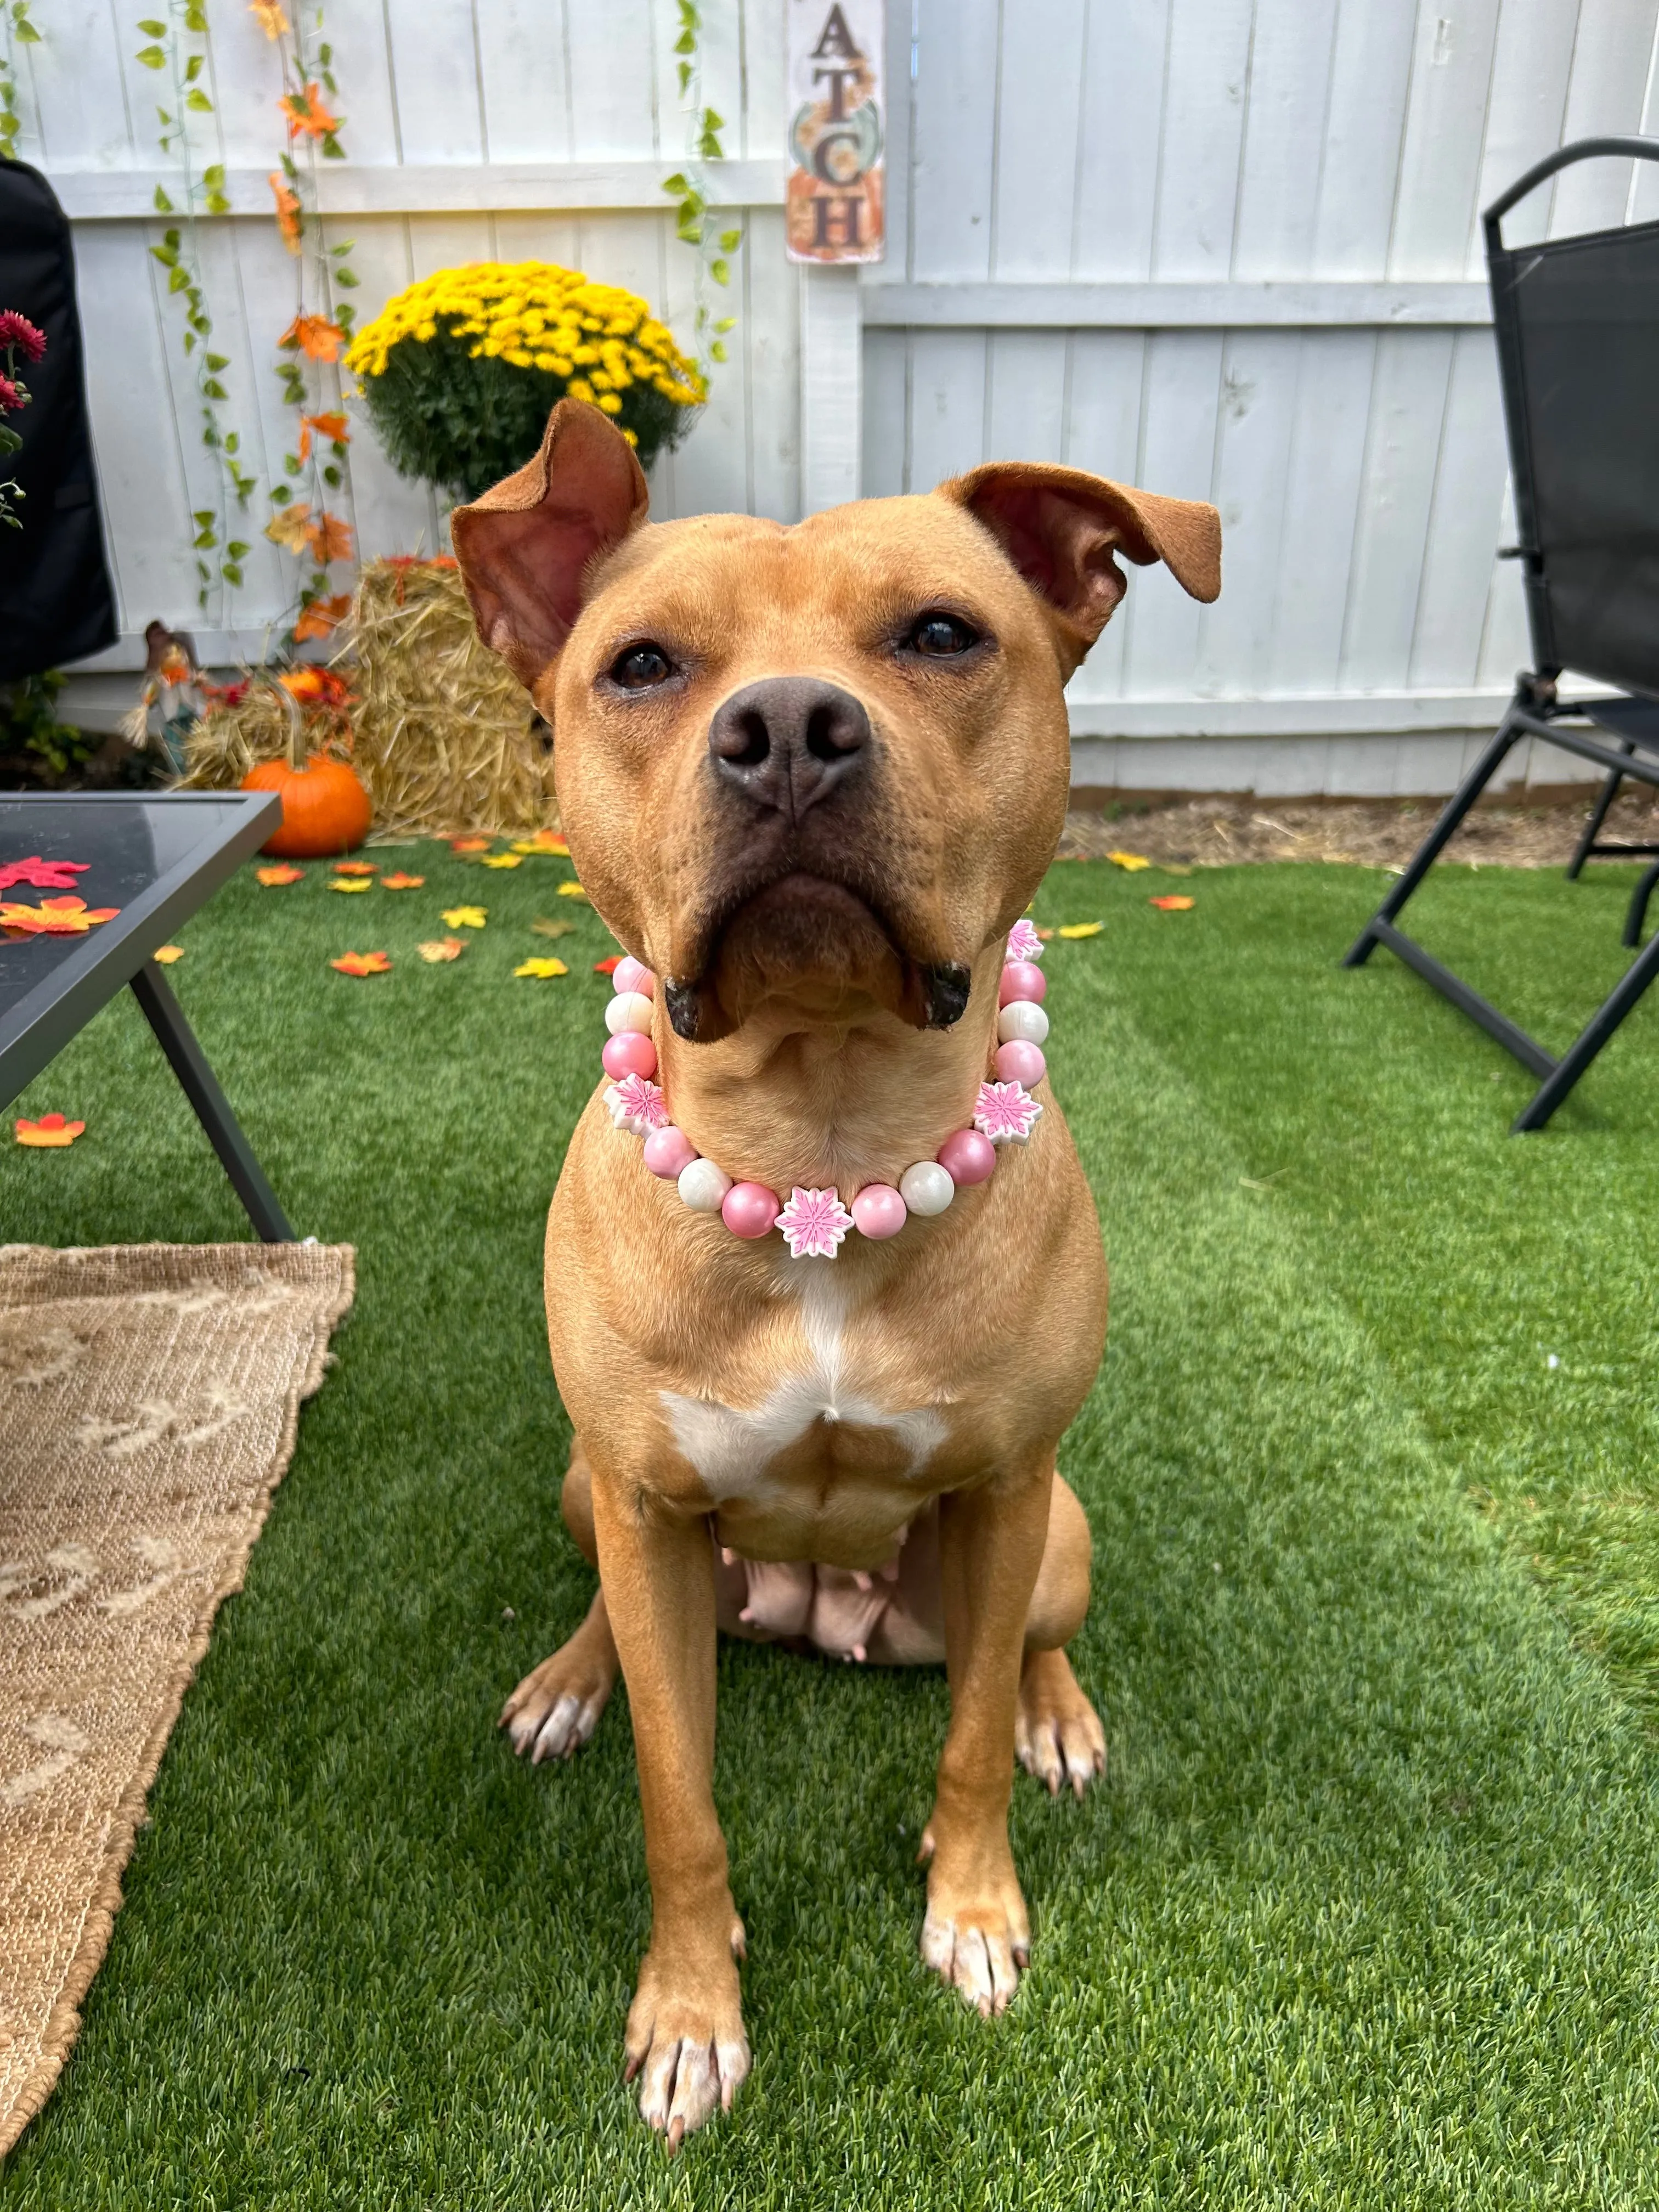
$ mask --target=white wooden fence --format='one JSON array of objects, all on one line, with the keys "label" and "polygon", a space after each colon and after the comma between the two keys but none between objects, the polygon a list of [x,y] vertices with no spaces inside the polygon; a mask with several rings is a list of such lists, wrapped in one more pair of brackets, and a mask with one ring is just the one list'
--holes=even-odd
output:
[{"label": "white wooden fence", "polygon": [[[704,0],[706,95],[727,119],[728,161],[710,173],[746,232],[735,270],[733,356],[693,438],[655,471],[659,514],[738,507],[788,520],[833,497],[921,489],[988,456],[1049,458],[1221,507],[1225,539],[1224,596],[1200,611],[1158,572],[1136,574],[1127,605],[1072,688],[1079,783],[1293,791],[1444,788],[1527,651],[1516,572],[1493,557],[1507,531],[1503,442],[1477,210],[1524,167],[1566,137],[1654,128],[1656,0],[888,0],[890,258],[865,272],[793,269],[782,256],[782,0]],[[694,258],[675,239],[659,182],[684,158],[685,122],[674,104],[671,0],[325,0],[349,159],[324,170],[331,228],[354,238],[365,309],[419,273],[479,256],[560,258],[641,290],[688,331]],[[156,264],[155,86],[120,0],[33,0],[44,43],[24,50],[25,157],[44,167],[76,221],[98,452],[125,637],[103,666],[129,668],[145,620],[195,617],[189,510],[205,502],[206,459]],[[205,226],[208,278],[232,400],[264,477],[289,435],[270,362],[293,296],[265,180],[279,143],[272,52],[239,0],[210,0],[214,121],[234,213]],[[359,422],[351,518],[366,553],[434,545],[440,520],[426,493],[392,473]],[[1659,176],[1601,162],[1537,196],[1535,235],[1659,214]],[[219,655],[256,651],[286,592],[276,552],[261,548],[210,639]]]}]

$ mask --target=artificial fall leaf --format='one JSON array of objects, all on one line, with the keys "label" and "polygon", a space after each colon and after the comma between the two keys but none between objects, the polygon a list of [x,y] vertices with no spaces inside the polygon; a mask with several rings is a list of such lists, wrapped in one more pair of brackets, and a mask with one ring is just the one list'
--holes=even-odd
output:
[{"label": "artificial fall leaf", "polygon": [[530,926],[532,933],[547,939],[556,939],[574,933],[576,927],[575,924],[568,921],[544,918],[537,918]]},{"label": "artificial fall leaf", "polygon": [[120,910],[115,908],[90,908],[78,897],[45,899],[38,906],[0,902],[0,930],[17,935],[74,935],[84,933],[93,926],[115,917]]},{"label": "artificial fall leaf", "polygon": [[479,931],[486,927],[487,909],[477,906],[467,905],[444,910],[441,917],[451,929],[463,927]]},{"label": "artificial fall leaf", "polygon": [[345,340],[345,333],[340,326],[325,317],[298,313],[277,343],[281,349],[302,351],[311,359],[329,363],[337,362]]},{"label": "artificial fall leaf", "polygon": [[378,872],[378,864],[360,860],[347,860],[339,861],[333,864],[333,872],[338,875],[350,877],[372,877]]},{"label": "artificial fall leaf", "polygon": [[170,944],[159,946],[152,956],[154,961],[164,965],[172,965],[184,957],[184,947]]},{"label": "artificial fall leaf", "polygon": [[69,1121],[62,1114],[54,1112],[41,1116],[37,1120],[18,1118],[15,1123],[15,1141],[19,1145],[33,1147],[64,1147],[73,1143],[84,1130],[86,1124],[82,1121]]},{"label": "artificial fall leaf", "polygon": [[290,27],[289,22],[277,0],[250,0],[249,9],[269,40],[274,43],[288,33]]},{"label": "artificial fall leaf", "polygon": [[425,877],[398,871],[381,878],[382,888],[395,891],[405,890],[421,887],[424,884]]},{"label": "artificial fall leaf", "polygon": [[0,890],[21,884],[36,889],[59,891],[74,890],[76,875],[87,871],[92,864],[45,860],[38,855],[0,866]]},{"label": "artificial fall leaf", "polygon": [[301,253],[303,227],[300,197],[287,184],[280,173],[270,173],[268,179],[276,202],[276,215],[280,234],[289,255],[297,256]]},{"label": "artificial fall leaf", "polygon": [[476,836],[465,836],[453,838],[449,841],[452,851],[459,854],[470,855],[489,851],[492,842],[490,838]]},{"label": "artificial fall leaf", "polygon": [[465,941],[452,936],[435,940],[422,941],[416,948],[422,961],[433,964],[456,960],[465,949]]},{"label": "artificial fall leaf", "polygon": [[343,678],[332,670],[308,664],[285,672],[277,681],[301,705],[344,710],[355,702],[355,696]]},{"label": "artificial fall leaf", "polygon": [[553,957],[532,957],[522,963],[512,971],[515,977],[547,979],[567,975],[569,971],[565,963]]},{"label": "artificial fall leaf", "polygon": [[1149,902],[1157,908],[1166,912],[1186,911],[1194,908],[1195,902],[1192,896],[1184,895],[1165,895],[1152,897]]},{"label": "artificial fall leaf", "polygon": [[557,895],[587,902],[588,896],[583,886],[577,881],[572,880],[560,883],[557,887]]},{"label": "artificial fall leaf", "polygon": [[303,91],[285,96],[277,101],[279,111],[287,119],[290,141],[301,133],[320,141],[338,130],[340,118],[331,112],[322,102],[320,84],[313,81],[305,86]]},{"label": "artificial fall leaf", "polygon": [[522,857],[515,853],[489,854],[483,858],[482,865],[493,869],[513,869],[522,866]]},{"label": "artificial fall leaf", "polygon": [[349,878],[331,880],[328,887],[332,891],[348,894],[367,893],[374,888],[372,878]]},{"label": "artificial fall leaf", "polygon": [[348,442],[349,436],[349,417],[343,412],[301,415],[297,458],[303,463],[309,459],[311,449],[311,434],[313,429],[320,435],[334,442]]},{"label": "artificial fall leaf", "polygon": [[359,978],[390,972],[392,965],[389,957],[383,951],[377,951],[366,953],[349,951],[328,963],[332,969],[349,976]]},{"label": "artificial fall leaf", "polygon": [[294,634],[296,643],[329,635],[351,611],[351,594],[345,593],[313,600],[302,610],[296,622]]},{"label": "artificial fall leaf", "polygon": [[1124,851],[1111,851],[1105,855],[1109,862],[1130,872],[1147,868],[1152,864],[1146,857]]},{"label": "artificial fall leaf", "polygon": [[1101,933],[1103,924],[1099,921],[1067,925],[1060,927],[1057,933],[1061,939],[1073,940],[1091,938]]},{"label": "artificial fall leaf", "polygon": [[607,957],[593,963],[593,973],[609,975],[613,975],[624,956],[619,953]]},{"label": "artificial fall leaf", "polygon": [[324,512],[315,517],[307,533],[307,542],[313,557],[320,567],[334,561],[349,559],[352,554],[353,535],[350,526],[339,518]]},{"label": "artificial fall leaf", "polygon": [[544,830],[537,831],[530,839],[514,841],[512,849],[514,854],[524,855],[550,855],[559,857],[568,857],[568,842],[561,833]]},{"label": "artificial fall leaf", "polygon": [[1039,939],[1044,942],[1051,941],[1055,933],[1053,928],[1041,926],[1036,926],[1036,934]]},{"label": "artificial fall leaf", "polygon": [[301,869],[285,863],[260,867],[256,872],[257,879],[263,886],[274,887],[289,884],[301,879],[305,872]]},{"label": "artificial fall leaf", "polygon": [[312,526],[311,510],[308,505],[296,501],[277,510],[265,527],[264,533],[268,538],[288,551],[297,556],[307,550]]}]

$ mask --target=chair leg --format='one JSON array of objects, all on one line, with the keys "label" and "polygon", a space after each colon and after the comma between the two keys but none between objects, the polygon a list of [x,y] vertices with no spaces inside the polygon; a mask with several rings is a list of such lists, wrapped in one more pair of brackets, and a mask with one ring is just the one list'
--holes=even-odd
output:
[{"label": "chair leg", "polygon": [[1364,965],[1377,942],[1373,923],[1393,921],[1416,889],[1516,741],[1524,733],[1511,723],[1514,709],[1523,702],[1518,692],[1498,731],[1473,769],[1448,803],[1421,847],[1387,898],[1344,957],[1344,967]]},{"label": "chair leg", "polygon": [[1648,903],[1656,884],[1659,879],[1659,861],[1656,861],[1644,871],[1632,895],[1625,925],[1622,941],[1626,947],[1633,949],[1639,945]]},{"label": "chair leg", "polygon": [[[1625,778],[1617,770],[1609,773],[1565,872],[1567,880],[1576,880],[1589,854]],[[1633,753],[1634,746],[1626,741],[1621,748],[1627,754]],[[1627,938],[1626,943],[1636,941]]]},{"label": "chair leg", "polygon": [[1659,974],[1659,933],[1656,934],[1512,1125],[1512,1134],[1541,1129]]}]

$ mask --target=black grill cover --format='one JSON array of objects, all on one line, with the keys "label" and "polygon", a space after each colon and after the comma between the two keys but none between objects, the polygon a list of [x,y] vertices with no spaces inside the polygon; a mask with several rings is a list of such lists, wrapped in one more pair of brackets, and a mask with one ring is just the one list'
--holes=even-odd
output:
[{"label": "black grill cover", "polygon": [[112,592],[105,562],[84,387],[83,362],[69,222],[44,178],[25,163],[0,160],[0,308],[16,309],[46,332],[48,350],[39,365],[17,364],[33,397],[27,408],[4,419],[23,437],[22,450],[0,460],[0,478],[15,477],[27,496],[16,505],[23,528],[0,527],[0,682],[30,675],[99,651],[114,642],[118,634]]},{"label": "black grill cover", "polygon": [[1522,549],[1528,556],[1528,595],[1534,652],[1540,672],[1569,669],[1632,690],[1659,694],[1659,224],[1648,224],[1503,252],[1492,256],[1492,283]]}]

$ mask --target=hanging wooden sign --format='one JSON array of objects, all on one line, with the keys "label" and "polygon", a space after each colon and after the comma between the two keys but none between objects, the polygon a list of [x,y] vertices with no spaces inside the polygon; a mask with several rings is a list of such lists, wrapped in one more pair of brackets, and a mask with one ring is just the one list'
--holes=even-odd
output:
[{"label": "hanging wooden sign", "polygon": [[787,243],[790,259],[811,263],[868,263],[881,260],[884,251],[884,106],[882,69],[884,34],[884,0],[787,0],[790,171],[787,195]]}]

